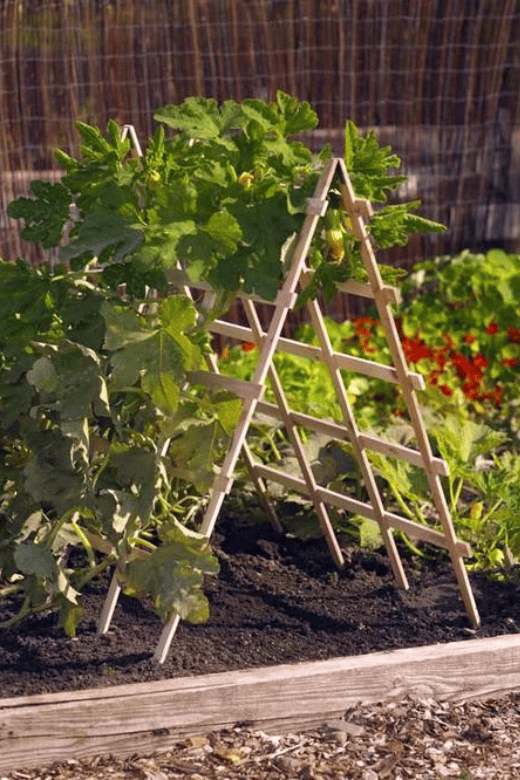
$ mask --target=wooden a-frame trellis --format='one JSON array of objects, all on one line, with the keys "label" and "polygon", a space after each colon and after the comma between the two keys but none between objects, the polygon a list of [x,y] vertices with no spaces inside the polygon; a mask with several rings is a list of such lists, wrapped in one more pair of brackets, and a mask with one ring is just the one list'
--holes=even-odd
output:
[{"label": "wooden a-frame trellis", "polygon": [[[463,560],[471,553],[469,545],[457,539],[441,482],[441,476],[449,474],[445,460],[434,456],[416,395],[424,386],[423,377],[409,370],[401,345],[391,308],[399,299],[398,291],[383,282],[365,224],[372,214],[370,202],[356,197],[344,162],[341,158],[333,158],[325,165],[312,198],[308,199],[306,217],[295,248],[289,270],[273,304],[274,309],[269,327],[263,330],[255,305],[258,301],[252,296],[239,294],[250,327],[221,320],[214,321],[211,332],[239,340],[255,342],[260,353],[253,379],[248,382],[220,375],[215,356],[208,357],[209,372],[198,372],[192,378],[197,383],[234,392],[242,398],[242,409],[228,452],[214,481],[200,531],[210,538],[225,496],[232,487],[237,460],[241,454],[276,526],[277,520],[266,499],[265,480],[277,482],[311,499],[334,562],[340,568],[345,563],[327,511],[329,505],[372,519],[378,523],[396,581],[406,590],[408,583],[392,532],[393,528],[448,550],[468,617],[474,628],[481,623]],[[339,285],[340,291],[373,299],[394,361],[391,367],[361,358],[335,352],[332,347],[318,301],[310,300],[307,306],[320,346],[305,344],[281,335],[289,312],[295,305],[298,287],[307,284],[311,273],[306,264],[307,255],[320,218],[327,211],[329,190],[338,177],[344,206],[350,217],[353,232],[360,242],[362,259],[368,276],[368,283],[349,281]],[[359,431],[341,376],[344,369],[400,385],[415,434],[417,450]],[[438,532],[385,509],[367,451],[372,451],[406,461],[424,469],[442,529]],[[290,409],[272,358],[278,349],[323,362],[328,366],[342,416],[341,423],[316,418]],[[363,502],[318,484],[308,461],[298,430],[298,425],[350,443],[368,494],[368,501]],[[301,478],[254,461],[245,437],[256,412],[283,422],[301,470]],[[114,575],[98,625],[100,634],[108,630],[120,589]],[[154,657],[159,663],[165,660],[180,618],[175,614],[164,627]],[[191,296],[193,286],[180,269],[171,279],[184,293]],[[263,401],[267,379],[270,383],[276,403]],[[209,303],[212,293],[206,288]]]}]

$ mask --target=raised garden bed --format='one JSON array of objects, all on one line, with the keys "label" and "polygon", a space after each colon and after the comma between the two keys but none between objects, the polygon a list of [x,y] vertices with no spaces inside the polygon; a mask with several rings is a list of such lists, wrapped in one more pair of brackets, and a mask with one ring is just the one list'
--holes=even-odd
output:
[{"label": "raised garden bed", "polygon": [[[411,588],[407,593],[397,589],[384,554],[359,551],[341,539],[348,564],[344,571],[336,573],[324,542],[278,538],[267,525],[252,523],[238,527],[223,520],[214,539],[221,565],[221,577],[206,583],[213,614],[206,625],[181,624],[165,665],[156,665],[151,656],[161,628],[157,617],[133,599],[121,598],[109,635],[97,637],[94,626],[106,591],[106,582],[99,583],[85,598],[86,615],[75,640],[63,636],[52,613],[29,618],[19,627],[0,635],[0,770],[47,764],[58,758],[108,753],[119,755],[165,748],[178,738],[247,721],[264,730],[312,726],[358,702],[373,702],[418,691],[441,699],[498,694],[520,687],[520,581],[512,571],[510,581],[494,581],[480,572],[470,575],[482,619],[482,629],[471,631],[449,562],[437,556],[418,569],[415,559],[404,555]],[[2,604],[2,619],[7,618],[8,604]]]}]

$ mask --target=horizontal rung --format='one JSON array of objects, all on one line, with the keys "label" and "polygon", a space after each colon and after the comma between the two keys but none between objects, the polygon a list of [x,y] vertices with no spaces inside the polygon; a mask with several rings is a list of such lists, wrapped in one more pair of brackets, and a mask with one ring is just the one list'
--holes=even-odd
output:
[{"label": "horizontal rung", "polygon": [[263,385],[228,377],[224,375],[211,372],[201,371],[187,372],[187,377],[190,382],[217,390],[226,390],[244,399],[258,399],[262,396],[264,389]]},{"label": "horizontal rung", "polygon": [[[440,458],[433,458],[429,461],[423,457],[420,451],[368,434],[359,433],[355,436],[360,446],[369,450],[405,461],[428,471],[428,463],[431,471],[442,476],[449,476],[449,470],[445,461]],[[293,423],[342,441],[351,441],[353,436],[345,425],[322,419],[291,410],[290,416]],[[284,417],[280,409],[274,404],[262,401],[256,407],[257,412],[274,418],[283,422]]]},{"label": "horizontal rung", "polygon": [[293,476],[274,468],[260,464],[255,463],[253,467],[253,471],[256,476],[276,482],[277,484],[281,484],[303,495],[308,496],[310,495],[310,491],[305,480]]},{"label": "horizontal rung", "polygon": [[[338,440],[350,440],[349,431],[344,425],[327,420],[322,419],[291,410],[290,417],[293,423],[302,426],[319,433],[322,433]],[[256,411],[279,420],[283,421],[285,418],[282,412],[277,405],[264,401],[260,401],[256,407]]]},{"label": "horizontal rung", "polygon": [[437,474],[443,476],[449,476],[449,470],[446,462],[441,458],[433,458],[429,460],[425,459],[419,451],[413,449],[400,444],[388,441],[372,435],[360,433],[358,437],[358,442],[365,448],[378,453],[406,461],[416,466],[432,471]]},{"label": "horizontal rung", "polygon": [[414,522],[399,515],[389,512],[383,512],[383,520],[390,526],[405,533],[413,539],[423,541],[448,550],[468,558],[472,553],[470,545],[460,540],[456,540],[453,546],[451,546],[444,534]]},{"label": "horizontal rung", "polygon": [[[448,550],[468,558],[471,554],[471,546],[464,542],[457,540],[452,547],[443,533],[439,532],[396,514],[384,511],[381,520],[384,525],[403,532],[414,539],[423,541]],[[378,518],[375,510],[371,504],[359,501],[348,496],[323,487],[316,487],[315,496],[325,503],[344,509],[353,514],[357,514],[377,522]],[[287,473],[267,466],[255,464],[254,470],[257,475],[280,484],[308,497],[313,498],[310,490],[305,481]]]},{"label": "horizontal rung", "polygon": [[[400,384],[395,368],[354,356],[341,353],[333,352],[333,358],[338,368],[355,372],[395,384]],[[288,353],[314,360],[324,360],[321,348],[286,338],[280,338],[278,342],[279,349]],[[212,332],[243,341],[253,340],[253,333],[250,328],[223,321],[217,320],[211,326]],[[425,386],[423,376],[415,372],[409,372],[407,376],[414,390],[423,390]]]},{"label": "horizontal rung", "polygon": [[[315,491],[315,495],[322,501],[346,510],[354,514],[360,514],[371,519],[376,519],[376,515],[375,511],[371,505],[357,500],[331,490],[318,486]],[[264,465],[254,464],[254,472],[259,476],[285,486],[305,496],[312,498],[311,491],[307,484],[304,480],[277,469]]]},{"label": "horizontal rung", "polygon": [[240,341],[253,341],[254,337],[252,329],[246,326],[243,326],[221,320],[216,320],[210,324],[210,328],[213,333],[236,339]]},{"label": "horizontal rung", "polygon": [[[352,280],[338,284],[338,289],[340,292],[371,299],[375,299],[375,294],[372,285]],[[386,302],[397,305],[401,302],[401,296],[399,290],[391,286],[386,286],[386,285],[381,288],[381,292]]]},{"label": "horizontal rung", "polygon": [[318,487],[316,493],[320,499],[324,502],[345,510],[353,514],[358,514],[373,520],[377,520],[376,513],[372,505],[352,498],[348,496],[326,488]]}]

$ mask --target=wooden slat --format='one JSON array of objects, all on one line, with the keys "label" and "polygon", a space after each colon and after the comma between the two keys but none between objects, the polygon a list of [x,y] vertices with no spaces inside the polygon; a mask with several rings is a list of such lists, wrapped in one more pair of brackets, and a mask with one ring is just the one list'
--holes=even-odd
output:
[{"label": "wooden slat", "polygon": [[305,496],[309,497],[309,489],[304,479],[289,474],[278,469],[261,464],[254,464],[254,472],[260,477],[271,480]]},{"label": "wooden slat", "polygon": [[[360,443],[368,449],[381,454],[404,460],[416,466],[424,468],[424,461],[422,455],[419,451],[413,449],[397,443],[387,441],[373,435],[361,433],[359,437]],[[445,477],[449,475],[449,470],[446,462],[441,458],[433,457],[430,462],[430,466],[434,472]]]},{"label": "wooden slat", "polygon": [[[352,280],[338,284],[338,289],[340,292],[368,298],[374,299],[374,293],[370,285]],[[382,286],[382,292],[386,301],[395,305],[398,305],[401,301],[401,297],[400,293],[396,288],[389,286]]]},{"label": "wooden slat", "polygon": [[260,398],[265,389],[264,385],[229,377],[209,371],[192,371],[187,373],[187,377],[193,384],[197,384],[218,390],[227,390],[244,399],[256,399]]},{"label": "wooden slat", "polygon": [[467,543],[456,539],[452,545],[444,533],[439,532],[403,517],[394,513],[385,511],[383,514],[383,520],[395,529],[402,531],[413,539],[423,541],[445,549],[449,551],[454,550],[458,556],[470,557],[472,553],[471,546]]},{"label": "wooden slat", "polygon": [[[446,538],[443,533],[417,523],[395,513],[384,511],[381,517],[382,522],[388,527],[404,532],[414,539],[422,541],[444,549],[449,549]],[[316,492],[323,502],[376,521],[378,517],[373,507],[370,503],[360,501],[351,497],[324,487],[318,486]],[[306,497],[310,497],[310,491],[304,480],[282,470],[256,463],[253,468],[256,475],[282,485]],[[457,554],[468,557],[472,554],[470,545],[457,539],[455,546]]]},{"label": "wooden slat", "polygon": [[[381,364],[355,356],[342,353],[334,352],[334,359],[341,369],[355,372],[395,384],[400,383],[395,368]],[[278,349],[288,353],[313,360],[322,360],[323,356],[319,347],[289,339],[281,336],[278,343]],[[211,331],[216,334],[227,336],[242,341],[253,340],[253,333],[251,328],[220,320],[216,320],[211,326]],[[416,372],[409,371],[407,377],[415,390],[424,390],[425,386],[423,376]]]},{"label": "wooden slat", "polygon": [[[373,435],[360,433],[357,438],[365,448],[378,453],[403,460],[419,467],[423,467],[423,462],[421,452],[397,443],[388,441]],[[292,420],[297,424],[314,431],[328,435],[339,440],[349,441],[349,434],[347,428],[343,425],[295,411],[291,411]],[[260,401],[257,407],[258,412],[282,421],[282,417],[277,406],[268,402]],[[433,458],[431,464],[434,471],[440,475],[447,476],[449,472],[446,462],[440,458]]]},{"label": "wooden slat", "polygon": [[74,692],[49,694],[0,700],[0,771],[7,772],[45,766],[53,761],[109,754],[121,756],[167,749],[175,742],[190,736],[233,726],[238,722],[248,721],[254,729],[276,732],[315,727],[328,718],[338,716],[361,701],[368,703],[419,695],[440,700],[462,701],[477,697],[495,696],[520,689],[520,636],[515,635],[479,640],[472,640],[311,663],[289,664],[279,666]]}]

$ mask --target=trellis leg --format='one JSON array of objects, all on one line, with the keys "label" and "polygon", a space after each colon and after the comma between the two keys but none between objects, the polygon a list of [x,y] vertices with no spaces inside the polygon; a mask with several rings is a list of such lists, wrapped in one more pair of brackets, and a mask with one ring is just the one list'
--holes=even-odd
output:
[{"label": "trellis leg", "polygon": [[107,595],[105,599],[102,611],[97,623],[97,634],[106,634],[109,629],[121,590],[114,571]]},{"label": "trellis leg", "polygon": [[[315,508],[316,513],[330,552],[335,564],[341,569],[344,565],[344,559],[335,534],[324,501],[317,495],[317,484],[307,458],[299,435],[291,416],[291,412],[286,400],[282,385],[275,367],[271,364],[268,374],[285,426],[297,458]],[[255,308],[251,300],[245,300],[244,306],[248,319],[256,340],[261,344],[261,325]]]},{"label": "trellis leg", "polygon": [[160,638],[153,656],[154,660],[162,664],[166,660],[172,640],[176,632],[180,619],[179,615],[175,614],[164,626],[161,633]]},{"label": "trellis leg", "polygon": [[[253,377],[251,385],[256,394],[245,400],[230,448],[221,468],[221,472],[214,480],[209,502],[200,531],[207,536],[211,536],[226,493],[230,491],[233,481],[233,474],[237,460],[241,451],[259,399],[263,393],[265,381],[289,310],[293,307],[297,297],[295,292],[310,245],[320,216],[325,212],[327,205],[325,198],[331,184],[337,165],[337,159],[332,159],[327,162],[320,177],[295,249],[291,266],[277,297],[273,317],[261,350],[258,364]],[[154,655],[157,661],[162,662],[166,656],[175,632],[174,620],[179,620],[174,616],[164,629]]]},{"label": "trellis leg", "polygon": [[262,478],[257,475],[255,468],[254,460],[249,447],[244,441],[242,456],[252,480],[256,491],[269,518],[270,523],[275,531],[280,534],[284,533],[284,529],[268,497],[266,487]]},{"label": "trellis leg", "polygon": [[384,519],[384,507],[366,451],[360,440],[360,436],[350,404],[348,400],[339,368],[335,363],[332,347],[320,309],[316,301],[310,301],[308,307],[312,321],[320,342],[323,356],[329,370],[340,406],[344,422],[349,434],[350,440],[366,486],[386,548],[394,575],[399,585],[404,589],[408,589],[409,585],[392,533]]},{"label": "trellis leg", "polygon": [[[284,530],[268,497],[265,485],[262,479],[257,474],[254,467],[254,460],[249,447],[246,441],[244,441],[242,452],[242,456],[259,497],[269,518],[271,524],[277,533],[283,533]],[[214,354],[210,354],[206,359],[209,367],[213,373],[218,374],[220,373]]]},{"label": "trellis leg", "polygon": [[353,227],[361,243],[361,252],[374,293],[374,299],[388,343],[400,384],[408,409],[417,440],[418,447],[423,457],[424,468],[444,532],[447,548],[451,559],[467,614],[473,626],[478,627],[480,623],[480,618],[465,566],[457,547],[457,540],[449,510],[439,476],[433,467],[433,452],[414,390],[409,379],[409,370],[396,327],[393,315],[383,290],[383,282],[364,223],[364,217],[369,217],[371,213],[370,204],[356,199],[344,162],[340,160],[344,180],[343,193],[344,202],[350,214]]}]

